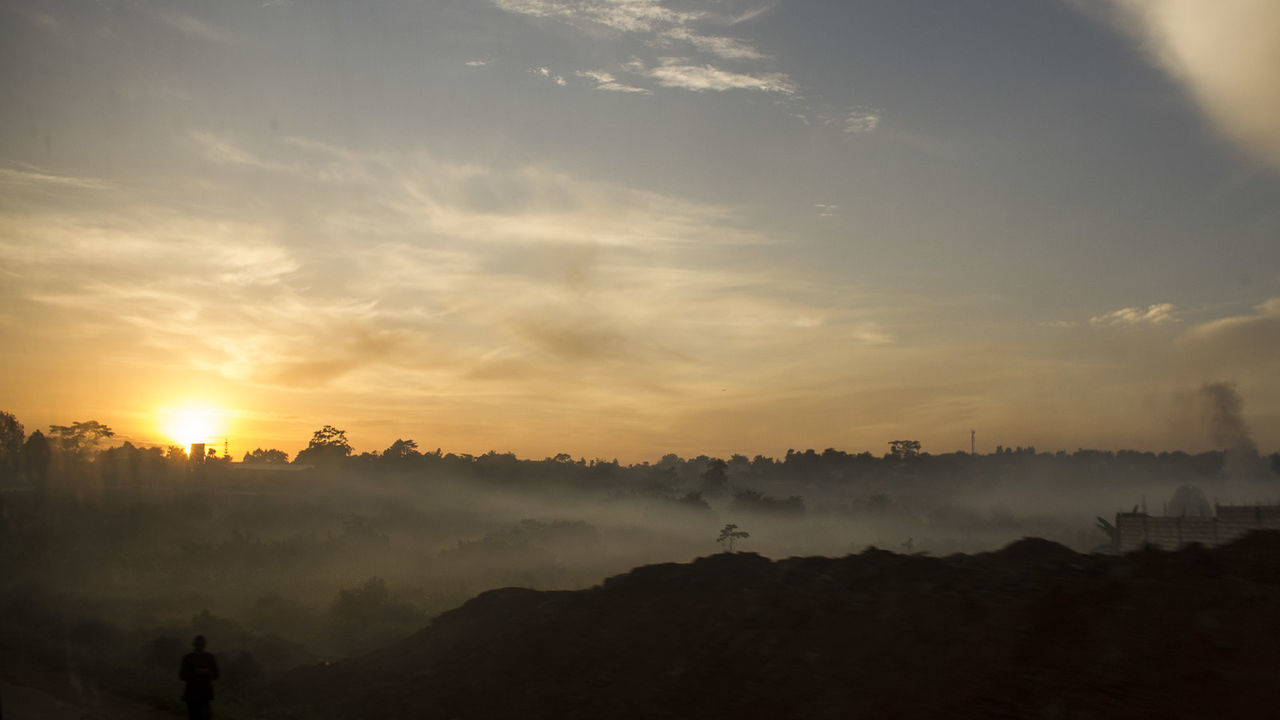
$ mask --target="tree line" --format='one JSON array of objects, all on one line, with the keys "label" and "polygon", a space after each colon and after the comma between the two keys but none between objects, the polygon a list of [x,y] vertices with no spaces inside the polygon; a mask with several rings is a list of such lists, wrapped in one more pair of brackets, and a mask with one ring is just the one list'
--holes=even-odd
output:
[{"label": "tree line", "polygon": [[[616,460],[576,458],[564,452],[540,460],[519,458],[513,453],[492,451],[479,455],[422,450],[416,440],[399,438],[381,451],[356,452],[343,429],[329,424],[315,431],[306,446],[293,457],[278,448],[258,448],[244,454],[240,464],[210,448],[203,458],[190,458],[181,446],[139,447],[128,441],[112,446],[116,432],[96,420],[49,426],[47,434],[38,429],[28,434],[13,414],[0,411],[0,481],[44,487],[53,475],[115,483],[160,481],[197,472],[209,478],[229,469],[266,471],[284,467],[316,473],[357,473],[367,476],[450,474],[454,476],[526,483],[572,481],[590,485],[617,481],[652,487],[696,487],[708,494],[722,493],[731,487],[791,481],[844,482],[866,477],[953,478],[1032,471],[1045,475],[1145,476],[1193,481],[1222,476],[1227,470],[1227,450],[1198,453],[1090,450],[1039,452],[1033,447],[999,448],[994,453],[971,455],[965,452],[930,454],[915,440],[890,440],[883,454],[826,449],[788,450],[783,457],[732,455],[725,459],[703,455],[687,458],[671,453],[652,463],[645,461],[625,466]],[[1256,478],[1280,476],[1280,453],[1233,461],[1233,468],[1243,467]],[[744,503],[784,503],[775,509],[786,509],[785,500],[750,495],[739,499]]]}]

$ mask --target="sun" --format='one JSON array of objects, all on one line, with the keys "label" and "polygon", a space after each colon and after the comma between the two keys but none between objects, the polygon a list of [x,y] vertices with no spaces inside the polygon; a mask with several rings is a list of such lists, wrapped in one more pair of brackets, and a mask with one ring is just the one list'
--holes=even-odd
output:
[{"label": "sun", "polygon": [[188,406],[162,410],[159,414],[159,428],[166,438],[185,449],[194,443],[204,443],[212,446],[225,439],[225,412],[205,406]]}]

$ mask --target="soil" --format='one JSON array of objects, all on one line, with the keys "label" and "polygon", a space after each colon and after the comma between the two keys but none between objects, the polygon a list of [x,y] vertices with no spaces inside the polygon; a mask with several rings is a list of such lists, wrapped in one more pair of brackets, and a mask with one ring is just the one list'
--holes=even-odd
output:
[{"label": "soil", "polygon": [[776,561],[748,553],[714,555],[691,562],[640,567],[582,592],[543,592],[513,588],[485,592],[401,642],[354,660],[296,670],[281,679],[274,691],[294,711],[347,718],[913,718],[1215,718],[1275,716],[1280,701],[1280,532],[1258,532],[1220,549],[1191,546],[1177,552],[1145,550],[1124,556],[1084,555],[1043,539],[1024,539],[994,553],[936,558],[871,549],[843,558],[792,558]]}]

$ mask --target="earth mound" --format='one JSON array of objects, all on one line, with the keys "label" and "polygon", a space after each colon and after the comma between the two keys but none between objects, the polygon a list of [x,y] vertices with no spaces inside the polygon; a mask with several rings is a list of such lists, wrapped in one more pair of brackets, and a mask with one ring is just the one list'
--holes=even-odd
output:
[{"label": "earth mound", "polygon": [[639,567],[588,590],[553,593],[511,588],[485,592],[407,639],[364,657],[328,666],[298,669],[279,682],[277,694],[297,711],[349,718],[783,718],[914,717],[993,718],[1231,717],[1267,715],[1280,704],[1280,532],[1261,532],[1222,548],[1189,547],[1174,553],[1146,550],[1125,556],[1082,555],[1045,540],[1025,539],[993,553],[932,558],[873,549],[842,558],[808,557],[774,561],[750,553],[713,555],[688,563]]}]

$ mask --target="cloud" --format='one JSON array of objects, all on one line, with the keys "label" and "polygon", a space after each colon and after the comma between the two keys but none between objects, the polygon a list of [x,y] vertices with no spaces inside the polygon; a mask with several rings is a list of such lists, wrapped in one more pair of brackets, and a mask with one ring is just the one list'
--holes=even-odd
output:
[{"label": "cloud", "polygon": [[849,112],[844,121],[843,131],[847,134],[853,135],[873,132],[879,128],[882,116],[880,110],[865,108],[855,108]]},{"label": "cloud", "polygon": [[[347,392],[395,391],[397,396],[462,392],[469,380],[520,384],[522,391],[565,397],[607,392],[662,393],[686,382],[694,366],[770,336],[770,328],[790,331],[794,317],[821,315],[809,303],[754,295],[777,280],[739,262],[705,268],[705,254],[729,243],[748,249],[768,240],[745,226],[735,209],[573,177],[537,166],[441,161],[424,152],[386,154],[358,151],[300,138],[281,138],[250,151],[233,136],[198,130],[187,150],[193,160],[219,168],[175,209],[169,209],[179,184],[150,201],[144,188],[102,188],[105,198],[86,204],[81,188],[42,172],[0,174],[52,192],[26,190],[20,211],[0,204],[0,266],[12,276],[0,288],[0,324],[73,342],[88,335],[113,338],[98,347],[103,358],[121,368],[155,363],[210,372],[229,381],[264,388],[331,387]],[[290,189],[266,205],[251,200],[263,183]]]},{"label": "cloud", "polygon": [[78,177],[56,174],[28,166],[24,168],[0,168],[0,186],[7,186],[17,188],[43,188],[50,189],[73,188],[91,190],[98,190],[107,189],[112,186],[104,180],[90,177]]},{"label": "cloud", "polygon": [[267,161],[243,147],[234,143],[226,138],[207,131],[190,131],[189,136],[197,144],[205,158],[219,165],[240,165],[269,170],[281,170],[285,168],[277,163]]},{"label": "cloud", "polygon": [[1153,60],[1171,75],[1184,82],[1206,113],[1230,136],[1280,168],[1280,41],[1280,3],[1268,0],[1099,0],[1109,18],[1141,39]]},{"label": "cloud", "polygon": [[1176,306],[1169,303],[1161,303],[1152,305],[1146,308],[1136,307],[1125,308],[1089,318],[1090,325],[1097,327],[1130,327],[1144,325],[1161,325],[1178,322]]},{"label": "cloud", "polygon": [[834,217],[838,216],[839,205],[835,204],[819,203],[813,203],[812,207],[816,210],[819,217]]},{"label": "cloud", "polygon": [[469,67],[484,67],[490,64],[488,60],[479,59],[475,60],[466,61],[465,65]]},{"label": "cloud", "polygon": [[531,68],[531,72],[548,79],[561,86],[565,86],[567,82],[563,76],[553,73],[546,67],[537,67]]},{"label": "cloud", "polygon": [[[150,188],[136,184],[91,191],[41,181],[38,202],[0,202],[0,322],[8,347],[47,346],[54,356],[70,358],[92,346],[97,367],[115,374],[102,388],[147,388],[130,401],[143,411],[187,381],[228,389],[227,404],[271,405],[304,417],[335,402],[352,421],[389,416],[446,444],[507,443],[511,431],[550,437],[583,424],[609,434],[635,423],[662,445],[691,406],[718,408],[707,399],[767,395],[793,411],[811,392],[825,399],[855,365],[867,379],[896,376],[887,356],[908,347],[888,299],[850,303],[847,277],[837,287],[806,279],[776,259],[786,249],[752,225],[741,207],[716,205],[482,152],[445,159],[424,149],[364,150],[295,136],[248,142],[224,130],[201,129],[174,152],[199,180]],[[24,366],[26,377],[53,377],[60,371]],[[457,429],[468,424],[490,428],[488,436]]]},{"label": "cloud", "polygon": [[[131,363],[141,351],[145,363],[213,368],[232,361],[243,349],[256,344],[260,349],[242,351],[259,364],[272,356],[261,349],[282,346],[278,338],[257,343],[268,334],[299,327],[300,314],[283,321],[281,310],[306,304],[290,301],[294,293],[287,278],[301,267],[292,252],[281,245],[278,238],[254,224],[225,218],[213,221],[189,211],[177,212],[137,206],[127,194],[114,193],[107,210],[87,206],[53,209],[43,205],[30,205],[22,216],[0,213],[0,261],[15,272],[6,303],[13,307],[0,317],[27,317],[26,333],[49,333],[51,345],[91,336],[100,357],[115,364]],[[321,303],[312,309],[325,317],[333,316]],[[23,249],[31,242],[42,248],[36,255]]]},{"label": "cloud", "polygon": [[743,89],[792,95],[795,91],[795,86],[788,76],[782,73],[765,73],[757,75],[728,71],[709,65],[691,65],[687,59],[663,58],[662,64],[647,71],[647,75],[665,87],[680,88],[697,92],[708,91],[718,92],[737,89]]},{"label": "cloud", "polygon": [[606,91],[630,93],[636,93],[651,94],[650,90],[617,82],[616,78],[612,74],[602,71],[577,71],[575,75],[596,81],[596,89]]},{"label": "cloud", "polygon": [[535,17],[596,24],[624,32],[649,32],[664,26],[681,25],[701,17],[702,13],[673,10],[665,7],[655,0],[494,0],[495,5],[509,12]]},{"label": "cloud", "polygon": [[[67,213],[58,219],[42,218],[38,224],[24,225],[21,235],[0,237],[0,251],[17,267],[30,267],[31,261],[17,251],[21,239],[40,245],[40,262],[57,264],[66,269],[68,284],[86,284],[107,291],[110,279],[118,275],[127,279],[131,271],[156,280],[147,286],[153,289],[175,282],[175,287],[190,287],[192,281],[221,283],[230,286],[272,285],[299,267],[295,259],[269,233],[250,224],[225,220],[214,222],[165,211],[137,209],[108,216]],[[94,276],[94,267],[108,270],[99,277]],[[125,283],[110,291],[118,294]],[[41,212],[31,208],[38,218]]]},{"label": "cloud", "polygon": [[221,44],[231,44],[235,39],[228,33],[214,24],[196,16],[167,5],[144,5],[138,6],[157,20],[164,23],[186,35]]},{"label": "cloud", "polygon": [[863,344],[875,346],[888,345],[894,343],[894,337],[882,328],[878,323],[868,321],[859,323],[852,328],[852,337],[859,342]]},{"label": "cloud", "polygon": [[57,30],[61,23],[57,17],[51,14],[45,12],[41,12],[33,8],[25,8],[18,4],[12,4],[8,9],[20,15],[29,22],[46,30],[52,31]]},{"label": "cloud", "polygon": [[[324,340],[320,343],[309,342],[296,353],[287,352],[287,347],[278,347],[277,352],[257,358],[251,371],[253,380],[266,384],[300,388],[323,386],[365,366],[396,363],[396,354],[402,350],[402,338],[387,330],[370,331],[362,327],[346,324],[321,325],[311,338]],[[317,357],[317,346],[321,349]]]},{"label": "cloud", "polygon": [[777,2],[773,2],[763,4],[755,8],[746,10],[729,19],[728,24],[735,25],[753,20],[771,11],[777,6]]},{"label": "cloud", "polygon": [[661,34],[664,39],[682,41],[687,42],[700,51],[705,52],[726,60],[755,60],[764,59],[768,57],[748,43],[731,37],[704,35],[695,32],[686,27],[676,27]]},{"label": "cloud", "polygon": [[526,319],[516,327],[519,333],[530,340],[538,347],[561,359],[594,361],[613,358],[626,353],[627,338],[615,328],[599,323],[597,318],[569,319],[539,316]]},{"label": "cloud", "polygon": [[[663,87],[683,89],[698,92],[743,89],[794,96],[797,86],[787,74],[780,72],[750,72],[722,67],[718,63],[754,62],[770,58],[747,40],[704,32],[697,27],[706,24],[733,25],[737,19],[716,13],[671,9],[654,0],[493,0],[494,4],[506,11],[532,17],[556,20],[578,26],[603,27],[615,32],[642,36],[648,48],[671,49],[673,44],[684,43],[692,50],[691,57],[634,57],[619,66],[628,72],[647,77]],[[617,92],[648,93],[648,89],[619,82],[608,70],[588,70],[576,74],[595,80],[598,89]],[[534,68],[536,72],[563,85],[564,79],[545,68]],[[879,119],[878,115],[861,119],[863,130],[873,130]],[[766,7],[747,12],[748,19],[766,11]]]},{"label": "cloud", "polygon": [[1261,361],[1268,364],[1273,364],[1280,360],[1280,298],[1272,298],[1254,307],[1253,314],[1228,317],[1202,324],[1191,329],[1180,338],[1180,344],[1189,349],[1193,349],[1235,362],[1250,362]]}]

